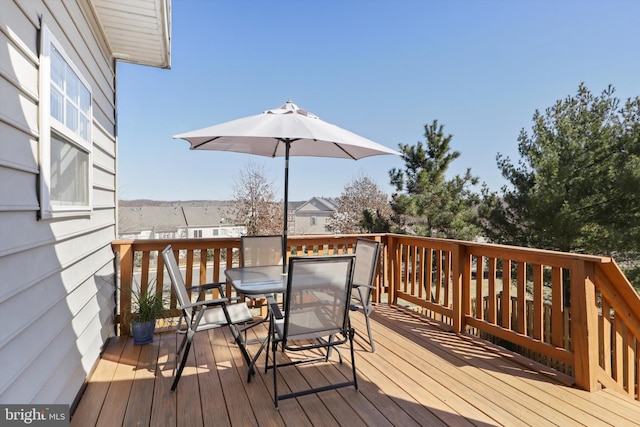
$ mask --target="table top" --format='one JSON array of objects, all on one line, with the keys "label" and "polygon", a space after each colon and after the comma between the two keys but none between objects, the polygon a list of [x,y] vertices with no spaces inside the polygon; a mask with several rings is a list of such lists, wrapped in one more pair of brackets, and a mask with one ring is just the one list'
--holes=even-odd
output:
[{"label": "table top", "polygon": [[234,288],[239,292],[245,294],[250,295],[254,294],[258,295],[268,293],[276,293],[285,292],[287,284],[287,274],[283,274],[283,269],[282,265],[274,265],[270,266],[243,267],[226,269],[225,275]]}]

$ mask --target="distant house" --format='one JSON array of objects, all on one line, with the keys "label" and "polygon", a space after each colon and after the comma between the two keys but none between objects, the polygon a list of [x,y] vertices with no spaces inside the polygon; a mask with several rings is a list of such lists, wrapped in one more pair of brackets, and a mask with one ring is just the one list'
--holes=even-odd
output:
[{"label": "distant house", "polygon": [[[239,237],[246,234],[246,227],[242,224],[236,224],[229,217],[230,201],[207,201],[165,202],[145,200],[147,201],[121,201],[119,209],[119,239],[159,239],[194,238]],[[335,212],[336,206],[334,201],[328,198],[314,197],[308,201],[296,202],[289,202],[288,215],[289,234],[294,235],[329,234],[325,226],[327,219]]]},{"label": "distant house", "polygon": [[293,202],[288,202],[288,206],[287,213],[288,211],[287,225],[287,229],[289,234],[295,234],[295,218],[296,211],[299,207],[306,203],[306,201],[297,201]]},{"label": "distant house", "polygon": [[0,404],[72,404],[99,356],[105,342],[113,333],[115,266],[111,244],[117,233],[117,120],[116,104],[117,60],[169,69],[171,34],[171,0],[122,1],[104,0],[0,0],[0,279]]},{"label": "distant house", "polygon": [[228,204],[217,203],[207,206],[195,207],[197,206],[189,206],[183,207],[184,215],[187,227],[185,231],[189,238],[203,238],[226,237],[239,237],[246,233],[246,227],[240,224],[236,224],[228,218]]},{"label": "distant house", "polygon": [[308,201],[301,204],[294,212],[294,234],[299,235],[322,234],[331,234],[326,227],[327,221],[337,209],[337,204],[330,198],[314,197]]},{"label": "distant house", "polygon": [[246,233],[246,227],[240,224],[236,224],[229,220],[227,214],[229,206],[228,202],[210,201],[199,201],[195,202],[166,202],[159,205],[123,206],[119,207],[119,239],[155,239],[235,237],[239,237]]}]

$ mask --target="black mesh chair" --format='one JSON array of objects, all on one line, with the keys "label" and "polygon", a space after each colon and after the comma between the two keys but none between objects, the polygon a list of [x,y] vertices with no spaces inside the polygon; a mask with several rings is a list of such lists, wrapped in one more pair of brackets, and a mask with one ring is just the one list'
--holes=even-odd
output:
[{"label": "black mesh chair", "polygon": [[[174,380],[171,387],[171,391],[175,390],[182,374],[195,333],[225,325],[244,323],[251,321],[253,318],[246,304],[242,303],[228,304],[230,299],[224,297],[224,283],[214,283],[187,288],[185,284],[176,259],[170,244],[161,252],[176,295],[179,306],[177,308],[181,310],[181,315],[178,322],[177,333],[184,335],[181,343],[177,350],[177,366]],[[218,288],[220,298],[208,300],[200,300],[200,295],[204,295],[204,290]],[[189,296],[188,289],[199,289],[199,300],[194,303]]]},{"label": "black mesh chair", "polygon": [[[271,351],[271,366],[267,350],[265,370],[273,369],[274,401],[277,410],[279,400],[291,398],[352,385],[358,390],[353,345],[354,330],[350,327],[349,316],[352,271],[355,257],[351,255],[320,257],[293,257],[289,260],[286,296],[283,315],[278,304],[270,297],[270,314],[269,335],[267,346]],[[353,380],[289,393],[281,396],[278,392],[277,381],[278,373],[283,367],[322,360],[328,361],[330,348],[349,342],[351,357]],[[278,356],[285,358],[288,352],[310,351],[315,349],[325,350],[325,355],[279,363]],[[277,352],[280,345],[283,353]]]},{"label": "black mesh chair", "polygon": [[353,280],[352,303],[350,307],[352,311],[362,310],[365,316],[368,339],[372,352],[375,352],[375,345],[371,329],[369,316],[374,309],[371,303],[371,292],[376,289],[374,282],[377,269],[380,246],[380,242],[367,239],[360,238],[356,240],[355,253],[356,258],[353,276]]}]

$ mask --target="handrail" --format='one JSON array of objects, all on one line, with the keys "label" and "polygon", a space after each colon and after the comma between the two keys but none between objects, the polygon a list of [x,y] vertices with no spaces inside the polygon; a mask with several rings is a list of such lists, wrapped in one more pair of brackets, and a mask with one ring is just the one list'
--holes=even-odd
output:
[{"label": "handrail", "polygon": [[449,324],[455,333],[471,332],[539,355],[540,360],[573,376],[578,387],[592,391],[602,386],[618,390],[638,400],[640,360],[640,298],[611,257],[558,252],[483,243],[393,235],[387,235],[388,251],[394,261],[390,303],[397,304],[401,299],[421,308],[423,313]]},{"label": "handrail", "polygon": [[[592,391],[605,386],[638,400],[640,361],[640,298],[612,258],[492,244],[391,234],[373,234],[364,236],[380,241],[383,247],[373,300],[380,303],[387,296],[389,304],[408,304],[426,315],[444,322],[454,333],[472,333],[517,350],[572,376],[578,387]],[[215,238],[210,239],[120,240],[112,242],[119,264],[120,290],[131,286],[135,276],[143,286],[155,275],[161,291],[165,286],[163,266],[159,252],[170,243],[179,255],[187,286],[223,279],[223,270],[238,263],[240,238]],[[352,252],[358,235],[289,236],[287,255],[331,255]],[[121,324],[124,314],[130,311],[131,301],[128,292],[121,292],[115,321],[123,335],[129,332],[126,325]],[[165,317],[176,316],[175,298],[171,298]]]}]

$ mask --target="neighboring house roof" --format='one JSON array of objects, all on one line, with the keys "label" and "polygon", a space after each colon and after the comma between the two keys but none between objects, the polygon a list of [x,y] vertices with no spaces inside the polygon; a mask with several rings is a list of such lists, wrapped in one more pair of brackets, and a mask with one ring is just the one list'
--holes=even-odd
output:
[{"label": "neighboring house roof", "polygon": [[164,206],[144,206],[140,207],[120,207],[118,212],[119,216],[119,234],[135,233],[144,230],[148,230],[153,229],[158,232],[163,231],[174,231],[180,228],[185,228],[187,225],[181,206],[168,207]]},{"label": "neighboring house roof", "polygon": [[304,203],[296,209],[296,212],[304,213],[313,212],[333,212],[337,210],[337,203],[330,198],[314,197],[308,201]]},{"label": "neighboring house roof", "polygon": [[306,203],[308,202],[306,201],[297,201],[295,202],[288,202],[288,212],[293,212]]},{"label": "neighboring house roof", "polygon": [[[133,206],[125,202],[121,203],[119,210],[119,234],[129,234],[152,229],[157,232],[168,231],[175,231],[181,228],[194,227],[205,227],[234,226],[235,224],[228,221],[228,202],[210,201],[191,201],[187,202],[153,202],[161,205],[145,205]],[[141,204],[146,202],[141,200]]]},{"label": "neighboring house roof", "polygon": [[89,0],[98,23],[106,37],[106,41],[114,57],[121,61],[163,68],[171,68],[171,0],[147,0],[125,1],[103,0]]},{"label": "neighboring house roof", "polygon": [[189,227],[209,226],[216,225],[229,225],[228,214],[228,209],[226,205],[220,204],[221,205],[201,206],[184,206],[183,210],[186,221]]}]

